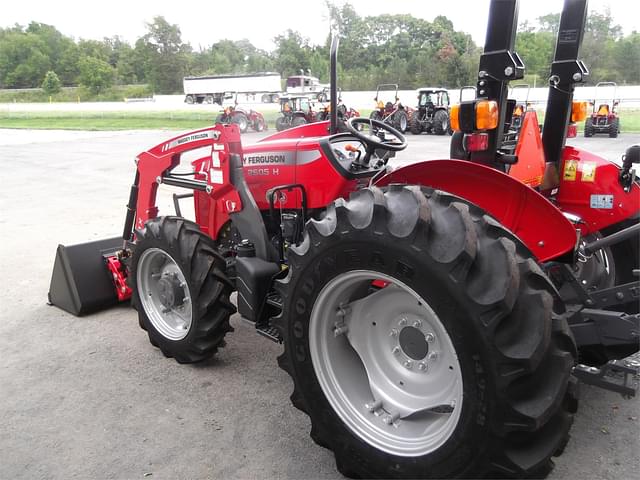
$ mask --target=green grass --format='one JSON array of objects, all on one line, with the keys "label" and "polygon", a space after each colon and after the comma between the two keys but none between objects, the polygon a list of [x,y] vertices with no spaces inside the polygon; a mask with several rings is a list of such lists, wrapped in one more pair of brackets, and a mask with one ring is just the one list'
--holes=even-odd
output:
[{"label": "green grass", "polygon": [[[167,129],[186,130],[202,128],[212,124],[219,113],[214,111],[210,112],[180,110],[160,112],[128,112],[124,111],[102,112],[95,111],[89,112],[14,112],[0,111],[0,128],[45,129],[90,130],[126,130],[149,129]],[[640,133],[640,110],[623,110],[620,114],[622,129],[622,133]],[[265,118],[270,129],[274,127],[275,119],[279,116],[279,112],[265,112]],[[362,109],[360,114],[367,117],[371,111]],[[584,122],[580,122],[578,130],[582,131]],[[541,124],[544,116],[539,114],[539,120]]]},{"label": "green grass", "polygon": [[103,92],[96,94],[83,87],[63,87],[60,92],[50,96],[46,94],[43,90],[38,88],[17,90],[13,89],[0,89],[0,103],[40,103],[78,102],[122,101],[125,98],[141,98],[150,97],[154,94],[148,85],[119,85],[107,89]]}]

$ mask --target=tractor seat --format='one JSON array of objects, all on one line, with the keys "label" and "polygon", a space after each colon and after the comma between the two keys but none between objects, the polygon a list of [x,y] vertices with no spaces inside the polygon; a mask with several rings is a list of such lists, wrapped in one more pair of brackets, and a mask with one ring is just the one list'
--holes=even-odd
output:
[{"label": "tractor seat", "polygon": [[607,104],[603,104],[599,106],[597,114],[599,116],[607,116],[609,113],[609,107]]}]

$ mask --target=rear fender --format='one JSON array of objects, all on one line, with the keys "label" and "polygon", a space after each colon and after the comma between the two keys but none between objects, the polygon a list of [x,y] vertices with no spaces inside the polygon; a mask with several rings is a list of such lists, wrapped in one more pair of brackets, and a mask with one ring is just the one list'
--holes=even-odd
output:
[{"label": "rear fender", "polygon": [[381,178],[375,185],[384,186],[393,183],[403,183],[424,185],[451,193],[471,202],[484,210],[519,237],[537,258],[542,262],[557,258],[573,250],[577,242],[576,230],[560,211],[544,197],[531,188],[501,172],[486,166],[461,160],[433,160],[413,164],[400,168]]},{"label": "rear fender", "polygon": [[632,217],[640,212],[640,186],[634,181],[629,192],[625,192],[619,181],[620,167],[612,162],[586,151],[568,146],[563,150],[562,167],[562,173],[556,199],[559,208],[568,213],[574,214],[581,218],[583,222],[580,227],[584,234],[596,232]]}]

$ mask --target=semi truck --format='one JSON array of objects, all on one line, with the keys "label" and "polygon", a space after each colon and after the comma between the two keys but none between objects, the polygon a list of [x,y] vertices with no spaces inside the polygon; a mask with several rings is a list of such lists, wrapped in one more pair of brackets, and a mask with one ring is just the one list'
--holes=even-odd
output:
[{"label": "semi truck", "polygon": [[281,74],[272,72],[263,72],[259,73],[232,75],[216,75],[191,77],[184,77],[183,82],[186,103],[191,104],[199,103],[218,104],[222,105],[223,101],[227,96],[231,97],[235,92],[248,94],[261,95],[261,101],[265,103],[279,101],[280,94],[282,87]]}]

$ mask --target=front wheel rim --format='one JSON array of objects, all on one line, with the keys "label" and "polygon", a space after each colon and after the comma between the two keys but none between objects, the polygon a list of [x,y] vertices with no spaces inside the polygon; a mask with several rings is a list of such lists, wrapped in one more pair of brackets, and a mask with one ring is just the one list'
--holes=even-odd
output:
[{"label": "front wheel rim", "polygon": [[[454,432],[461,416],[463,395],[461,368],[452,342],[444,326],[429,305],[407,285],[391,277],[377,272],[358,270],[344,273],[331,280],[321,291],[312,309],[309,327],[309,346],[315,374],[330,405],[350,430],[369,445],[393,455],[409,457],[423,456],[440,448]],[[377,290],[371,286],[375,280],[386,282],[386,286]],[[374,292],[362,297],[363,288]]]},{"label": "front wheel rim", "polygon": [[192,302],[188,284],[182,271],[174,259],[164,250],[157,248],[149,248],[143,252],[138,262],[136,279],[140,301],[147,317],[155,329],[167,339],[175,341],[181,340],[187,336],[192,324]]}]

